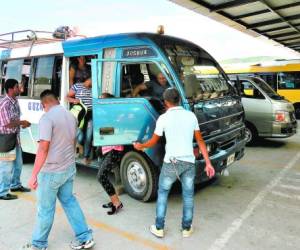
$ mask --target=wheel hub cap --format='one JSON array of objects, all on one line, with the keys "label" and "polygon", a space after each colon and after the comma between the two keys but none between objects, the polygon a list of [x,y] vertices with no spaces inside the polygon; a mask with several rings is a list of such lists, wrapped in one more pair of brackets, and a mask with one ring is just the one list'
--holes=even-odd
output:
[{"label": "wheel hub cap", "polygon": [[139,162],[131,162],[128,167],[127,172],[127,177],[130,185],[133,190],[138,193],[142,193],[145,190],[147,182],[146,174],[143,168]]}]

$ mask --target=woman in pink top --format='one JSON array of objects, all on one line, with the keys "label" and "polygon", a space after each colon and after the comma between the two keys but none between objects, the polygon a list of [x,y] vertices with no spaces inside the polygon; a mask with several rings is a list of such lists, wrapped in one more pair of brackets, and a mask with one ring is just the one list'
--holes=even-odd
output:
[{"label": "woman in pink top", "polygon": [[[119,199],[118,195],[116,194],[114,186],[113,186],[108,177],[111,172],[111,171],[116,165],[120,163],[122,156],[122,152],[124,149],[124,147],[120,145],[116,146],[103,146],[102,149],[102,153],[104,158],[100,166],[97,176],[97,178],[100,183],[103,187],[107,194],[110,196],[111,202],[108,203],[103,205],[103,208],[110,208],[111,210],[107,212],[108,215],[112,215],[116,213],[122,208],[123,208],[123,205]],[[112,95],[107,93],[103,93],[101,97],[102,98],[110,98],[114,97]]]}]

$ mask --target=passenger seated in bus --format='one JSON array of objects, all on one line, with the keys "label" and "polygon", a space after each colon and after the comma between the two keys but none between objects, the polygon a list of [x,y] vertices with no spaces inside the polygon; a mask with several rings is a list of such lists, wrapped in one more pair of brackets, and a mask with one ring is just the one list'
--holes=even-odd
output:
[{"label": "passenger seated in bus", "polygon": [[82,83],[77,83],[73,84],[68,93],[66,98],[69,103],[74,104],[79,104],[79,103],[85,106],[87,110],[82,128],[78,128],[77,133],[77,141],[79,145],[83,145],[84,164],[87,165],[91,162],[90,157],[92,146],[92,136],[93,132],[92,123],[92,96],[91,87],[87,87]]},{"label": "passenger seated in bus", "polygon": [[[122,157],[124,149],[124,146],[120,145],[116,145],[114,146],[103,146],[102,149],[103,159],[100,166],[99,165],[99,170],[97,175],[97,179],[104,189],[109,196],[110,198],[110,202],[101,206],[104,208],[108,208],[111,210],[107,212],[108,215],[112,215],[117,213],[121,209],[123,208],[123,205],[118,196],[116,193],[114,186],[112,184],[109,179],[109,175],[114,167],[115,167],[120,164]],[[108,93],[102,93],[101,98],[113,98],[114,96]]]},{"label": "passenger seated in bus", "polygon": [[[163,101],[158,97],[152,94],[150,90],[151,89],[151,82],[144,82],[144,76],[141,72],[138,76],[135,77],[137,83],[141,82],[137,86],[133,85],[135,86],[132,92],[132,97],[146,97],[146,98],[150,103],[155,110],[160,114],[164,113],[165,111],[165,107]],[[148,87],[147,88],[148,83],[150,86]]]},{"label": "passenger seated in bus", "polygon": [[132,89],[131,80],[128,75],[123,75],[122,80],[121,98],[122,97],[131,97],[132,95]]},{"label": "passenger seated in bus", "polygon": [[91,70],[90,66],[86,63],[86,58],[83,56],[79,56],[81,57],[77,57],[75,63],[71,64],[69,72],[69,74],[70,88],[73,84],[78,83],[83,83],[85,87],[91,87]]},{"label": "passenger seated in bus", "polygon": [[167,81],[167,80],[163,74],[162,72],[158,73],[156,77],[156,81],[151,80],[151,81],[144,83],[140,84],[134,93],[136,95],[137,95],[142,91],[148,90],[147,91],[150,97],[151,96],[156,97],[162,100],[163,98],[163,92],[169,87],[170,87]]},{"label": "passenger seated in bus", "polygon": [[132,80],[132,89],[133,87],[132,93],[132,97],[145,96],[147,95],[147,87],[145,87],[144,76],[142,73],[139,73],[135,75]]},{"label": "passenger seated in bus", "polygon": [[25,75],[22,75],[21,81],[19,85],[20,93],[21,96],[27,96],[28,94],[28,87],[29,77]]}]

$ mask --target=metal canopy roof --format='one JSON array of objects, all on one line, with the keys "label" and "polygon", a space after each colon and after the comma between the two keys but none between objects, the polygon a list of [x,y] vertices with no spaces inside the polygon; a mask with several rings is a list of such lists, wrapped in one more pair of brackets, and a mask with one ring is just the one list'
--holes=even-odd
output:
[{"label": "metal canopy roof", "polygon": [[262,35],[295,51],[300,52],[300,0],[169,0],[171,1],[185,7],[209,17],[248,34],[255,36]]}]

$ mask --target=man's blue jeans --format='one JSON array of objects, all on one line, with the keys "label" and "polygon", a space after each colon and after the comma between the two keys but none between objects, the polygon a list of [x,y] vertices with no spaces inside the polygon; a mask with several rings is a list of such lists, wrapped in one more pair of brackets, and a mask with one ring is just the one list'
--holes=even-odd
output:
[{"label": "man's blue jeans", "polygon": [[37,201],[37,214],[36,223],[32,239],[32,245],[38,248],[43,248],[48,246],[48,237],[53,223],[56,204],[56,198],[58,198],[64,210],[70,224],[75,234],[76,239],[80,242],[84,242],[88,240],[92,239],[92,230],[88,228],[85,218],[77,200],[73,194],[73,183],[76,172],[75,164],[63,172],[53,172],[49,173],[45,172],[40,172],[38,176]]},{"label": "man's blue jeans", "polygon": [[84,146],[84,156],[85,158],[89,158],[91,153],[92,144],[93,128],[92,123],[92,119],[90,119],[87,123],[86,127],[87,126],[85,131],[83,131],[83,129],[78,128],[77,133],[77,139],[78,143]]},{"label": "man's blue jeans", "polygon": [[11,161],[0,161],[0,196],[5,196],[9,191],[11,182],[12,174],[13,162]]},{"label": "man's blue jeans", "polygon": [[170,190],[173,184],[179,176],[182,186],[183,206],[182,225],[182,229],[188,229],[192,226],[194,203],[194,190],[195,168],[195,164],[181,161],[176,161],[178,162],[174,164],[170,163],[165,163],[163,164],[159,178],[159,185],[157,202],[156,209],[156,227],[159,229],[163,229],[164,227],[167,208],[167,201]]},{"label": "man's blue jeans", "polygon": [[20,180],[22,169],[23,164],[22,151],[21,146],[17,146],[16,149],[16,159],[17,160],[13,161],[12,175],[12,178],[10,188],[17,188],[21,186],[21,180]]},{"label": "man's blue jeans", "polygon": [[4,196],[9,192],[10,188],[17,188],[21,186],[20,176],[21,176],[23,162],[22,157],[22,151],[20,146],[16,146],[16,159],[13,161],[0,161],[0,196]]}]

